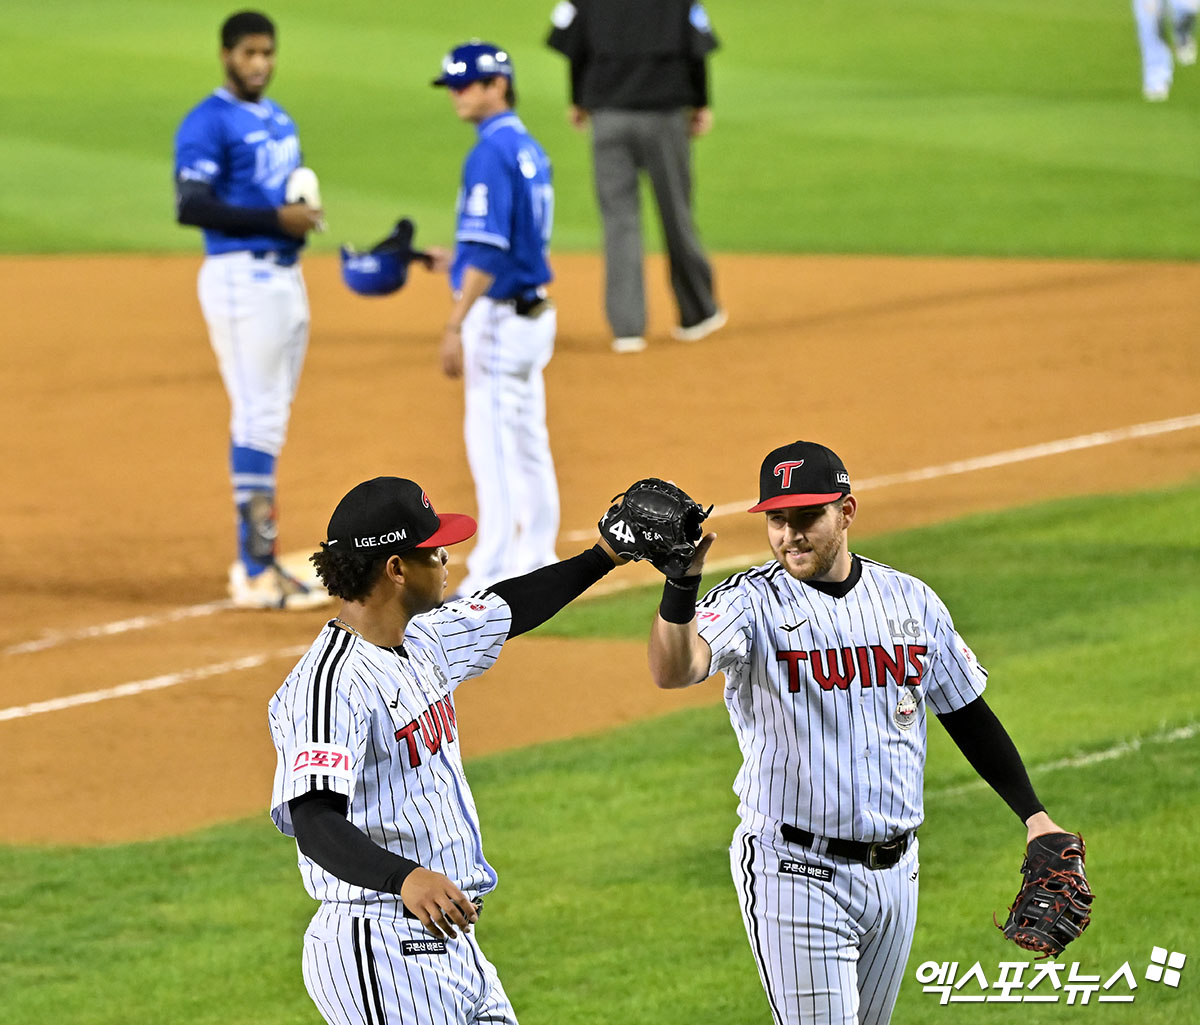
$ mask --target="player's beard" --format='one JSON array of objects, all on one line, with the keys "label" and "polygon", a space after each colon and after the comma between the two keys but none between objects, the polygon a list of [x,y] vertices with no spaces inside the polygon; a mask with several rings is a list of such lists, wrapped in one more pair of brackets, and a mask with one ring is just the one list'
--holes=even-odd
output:
[{"label": "player's beard", "polygon": [[252,87],[247,84],[246,80],[241,77],[231,64],[227,64],[225,69],[228,77],[235,86],[239,98],[249,102],[256,102],[261,98],[270,82],[271,74],[267,75],[260,87]]},{"label": "player's beard", "polygon": [[801,572],[788,564],[786,552],[798,546],[783,544],[775,553],[776,559],[793,578],[800,580],[810,580],[824,578],[833,568],[844,545],[844,535],[839,534],[824,541],[808,542],[811,558],[807,566]]}]

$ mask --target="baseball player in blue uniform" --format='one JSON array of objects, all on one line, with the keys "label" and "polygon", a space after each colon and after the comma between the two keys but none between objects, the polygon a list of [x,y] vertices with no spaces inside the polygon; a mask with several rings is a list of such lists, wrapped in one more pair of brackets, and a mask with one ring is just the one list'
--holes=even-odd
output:
[{"label": "baseball player in blue uniform", "polygon": [[445,547],[471,538],[476,522],[464,514],[438,514],[422,488],[406,478],[380,477],[355,486],[338,504],[329,522],[327,539],[312,558],[324,583],[343,603],[269,703],[269,724],[278,755],[270,813],[278,829],[297,840],[300,872],[309,895],[322,902],[304,936],[303,971],[308,992],[330,1025],[516,1023],[514,1011],[474,932],[485,896],[497,886],[497,874],[484,856],[476,807],[463,769],[454,700],[458,685],[491,667],[506,640],[540,625],[622,561],[603,540],[579,555],[442,605],[447,578]]},{"label": "baseball player in blue uniform", "polygon": [[307,233],[321,226],[322,209],[304,202],[286,202],[287,180],[302,163],[296,124],[280,106],[264,96],[276,62],[276,30],[271,20],[259,12],[245,11],[232,15],[222,24],[220,57],[225,71],[224,84],[186,114],[174,140],[177,222],[203,229],[206,256],[198,277],[199,299],[231,407],[230,465],[237,526],[238,557],[229,571],[230,596],[237,607],[305,608],[329,600],[323,590],[282,569],[276,560],[276,469],[307,346],[310,311],[298,259]]},{"label": "baseball player in blue uniform", "polygon": [[507,52],[493,44],[474,41],[454,48],[445,58],[435,86],[446,87],[458,117],[477,126],[477,141],[464,163],[457,203],[455,247],[450,265],[450,284],[454,299],[439,350],[446,375],[465,378],[465,445],[476,489],[480,530],[459,593],[471,594],[494,581],[554,562],[559,519],[559,495],[547,428],[543,371],[553,353],[557,316],[544,288],[552,277],[548,261],[554,201],[550,161],[515,112],[514,68]]},{"label": "baseball player in blue uniform", "polygon": [[775,1023],[881,1023],[889,1021],[911,945],[917,910],[918,864],[917,828],[922,822],[927,715],[935,714],[973,766],[1024,822],[1028,839],[1058,831],[1035,794],[1016,748],[982,697],[988,675],[958,633],[942,600],[921,580],[850,552],[846,535],[858,511],[848,472],[838,456],[822,445],[799,440],[768,453],[760,470],[760,501],[748,511],[763,514],[773,560],[726,579],[697,603],[701,569],[714,535],[706,535],[684,577],[668,581],[650,639],[650,670],[660,688],[691,687],[717,671],[725,674],[725,699],[744,759],[735,783],[740,821],[729,854],[745,927]]},{"label": "baseball player in blue uniform", "polygon": [[1146,100],[1154,102],[1167,100],[1173,83],[1174,65],[1188,66],[1196,64],[1197,52],[1195,33],[1197,13],[1200,8],[1200,0],[1132,0],[1142,61],[1143,94]]}]

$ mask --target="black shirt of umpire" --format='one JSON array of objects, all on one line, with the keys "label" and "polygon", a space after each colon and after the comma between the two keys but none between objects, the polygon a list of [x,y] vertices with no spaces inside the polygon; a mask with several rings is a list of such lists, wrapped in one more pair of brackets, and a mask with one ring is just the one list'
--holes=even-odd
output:
[{"label": "black shirt of umpire", "polygon": [[690,19],[695,0],[563,0],[553,14],[554,24],[546,43],[570,59],[571,103],[584,109],[659,110],[708,107],[709,103],[706,56],[718,47],[718,42],[706,20],[700,27]]}]

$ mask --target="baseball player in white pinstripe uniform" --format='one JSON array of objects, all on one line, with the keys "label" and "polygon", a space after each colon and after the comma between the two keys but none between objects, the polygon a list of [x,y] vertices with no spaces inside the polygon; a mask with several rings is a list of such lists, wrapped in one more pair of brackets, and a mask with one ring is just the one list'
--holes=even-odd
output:
[{"label": "baseball player in white pinstripe uniform", "polygon": [[760,501],[749,512],[764,513],[773,560],[724,580],[697,603],[701,568],[715,534],[705,536],[684,578],[668,579],[650,639],[650,669],[660,688],[685,687],[723,671],[727,706],[744,759],[734,786],[741,820],[730,849],[731,865],[746,930],[776,1023],[882,1023],[890,1019],[911,945],[917,910],[918,850],[915,832],[922,821],[927,714],[936,714],[976,770],[1026,823],[1028,837],[1058,830],[1037,799],[1015,747],[982,697],[987,677],[935,593],[918,579],[849,552],[846,533],[858,510],[848,473],[835,452],[815,443],[798,441],[769,452],[760,471]]},{"label": "baseball player in white pinstripe uniform", "polygon": [[538,626],[621,561],[602,540],[588,551],[443,606],[447,556],[444,546],[471,538],[476,521],[462,514],[436,514],[425,492],[409,479],[380,477],[356,486],[339,502],[314,563],[330,593],[344,600],[338,617],[329,621],[269,704],[269,723],[278,754],[271,813],[277,828],[297,841],[300,871],[309,894],[322,902],[305,935],[303,965],[306,988],[330,1025],[515,1023],[516,1017],[495,971],[471,930],[498,878],[483,854],[477,810],[462,765],[454,700],[455,687],[491,667],[506,639]]}]

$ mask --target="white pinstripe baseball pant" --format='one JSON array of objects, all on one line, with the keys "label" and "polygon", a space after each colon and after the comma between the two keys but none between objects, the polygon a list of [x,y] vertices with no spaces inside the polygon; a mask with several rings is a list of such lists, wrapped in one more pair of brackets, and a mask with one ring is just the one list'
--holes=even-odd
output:
[{"label": "white pinstripe baseball pant", "polygon": [[406,919],[396,922],[345,915],[329,905],[322,905],[311,921],[304,938],[303,973],[307,990],[324,1019],[331,1025],[517,1025],[515,1014],[494,967],[481,952],[473,932],[454,940],[438,941],[417,921]]},{"label": "white pinstripe baseball pant", "polygon": [[871,871],[865,864],[817,854],[808,849],[738,828],[730,849],[731,867],[746,930],[776,1025],[882,1025],[890,1020],[910,950],[917,914],[918,858],[916,838],[895,867]]}]

